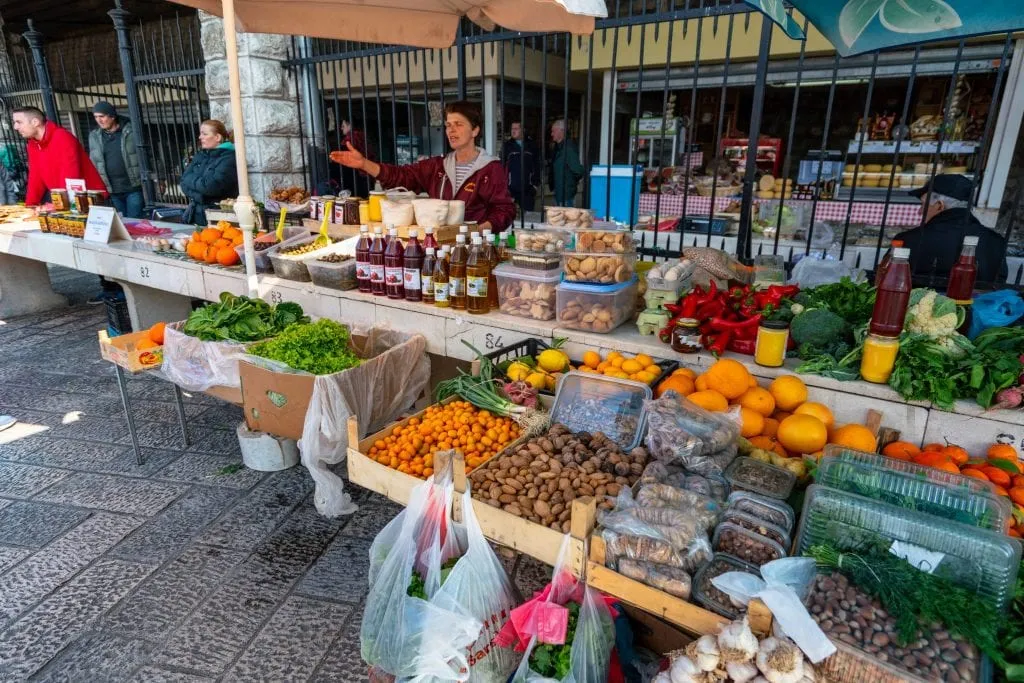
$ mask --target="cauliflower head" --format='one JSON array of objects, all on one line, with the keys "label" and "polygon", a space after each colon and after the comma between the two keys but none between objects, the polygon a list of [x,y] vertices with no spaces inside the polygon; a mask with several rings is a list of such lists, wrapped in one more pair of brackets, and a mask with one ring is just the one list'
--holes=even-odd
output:
[{"label": "cauliflower head", "polygon": [[950,298],[938,295],[934,290],[925,290],[920,289],[912,291],[910,305],[907,312],[905,328],[907,332],[923,334],[933,339],[940,339],[954,334],[962,319],[955,302]]}]

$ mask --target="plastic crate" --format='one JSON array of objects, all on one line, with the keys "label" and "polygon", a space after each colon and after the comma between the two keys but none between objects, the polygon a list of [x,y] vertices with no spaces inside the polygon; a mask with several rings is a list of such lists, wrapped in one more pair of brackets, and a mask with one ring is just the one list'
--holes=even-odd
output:
[{"label": "plastic crate", "polygon": [[545,350],[551,347],[542,340],[535,338],[528,338],[522,341],[512,344],[486,354],[485,357],[489,359],[496,365],[506,360],[514,360],[519,357],[528,356],[534,357]]},{"label": "plastic crate", "polygon": [[123,293],[117,294],[104,296],[104,304],[107,310],[108,324],[108,335],[112,337],[133,332],[128,305]]}]

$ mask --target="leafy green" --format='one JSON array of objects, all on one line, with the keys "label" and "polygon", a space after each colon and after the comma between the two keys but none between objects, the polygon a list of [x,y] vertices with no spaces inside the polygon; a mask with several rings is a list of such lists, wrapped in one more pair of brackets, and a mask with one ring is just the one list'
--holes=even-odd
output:
[{"label": "leafy green", "polygon": [[1008,328],[991,328],[984,331],[974,340],[974,353],[970,355],[962,362],[962,366],[969,372],[966,394],[975,396],[977,403],[983,407],[992,406],[996,394],[1003,389],[1016,385],[1024,369],[1021,357],[1024,352],[1024,328],[1016,327]]},{"label": "leafy green", "polygon": [[[426,587],[424,579],[416,569],[413,569],[411,573],[410,584],[407,589],[407,596],[428,600],[426,593]],[[448,560],[442,564],[440,578],[441,585],[443,585],[457,562],[461,558],[455,557]]]},{"label": "leafy green", "polygon": [[849,277],[844,277],[838,282],[803,290],[794,299],[807,308],[825,308],[838,315],[853,327],[860,326],[870,320],[875,300],[875,289],[870,282],[855,283]]},{"label": "leafy green", "polygon": [[192,312],[187,319],[183,328],[184,333],[204,341],[226,341],[249,342],[262,340],[277,334],[293,323],[310,321],[298,304],[286,302],[273,306],[260,299],[254,299],[223,292],[218,303],[211,303]]},{"label": "leafy green", "polygon": [[350,346],[350,333],[348,327],[329,319],[323,318],[314,323],[300,323],[291,325],[280,334],[250,348],[248,353],[284,363],[294,369],[318,375],[333,374],[359,365],[361,361],[352,350]]},{"label": "leafy green", "polygon": [[962,387],[968,382],[969,374],[961,360],[951,355],[942,343],[921,334],[908,334],[901,338],[899,351],[888,384],[906,400],[930,401],[946,411],[952,409],[955,401],[964,396]]},{"label": "leafy green", "polygon": [[558,680],[565,678],[570,673],[571,665],[571,649],[577,628],[580,610],[580,603],[569,601],[565,606],[569,612],[565,641],[563,645],[537,644],[530,655],[530,668],[535,672],[547,678]]}]

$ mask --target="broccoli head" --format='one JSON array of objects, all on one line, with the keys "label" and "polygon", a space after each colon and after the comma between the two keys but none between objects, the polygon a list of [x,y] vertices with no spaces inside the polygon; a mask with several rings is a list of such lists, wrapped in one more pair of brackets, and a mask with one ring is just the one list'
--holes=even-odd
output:
[{"label": "broccoli head", "polygon": [[817,347],[827,347],[837,342],[846,340],[850,332],[850,327],[844,319],[828,310],[820,309],[809,309],[802,312],[792,320],[790,333],[797,345],[808,344]]}]

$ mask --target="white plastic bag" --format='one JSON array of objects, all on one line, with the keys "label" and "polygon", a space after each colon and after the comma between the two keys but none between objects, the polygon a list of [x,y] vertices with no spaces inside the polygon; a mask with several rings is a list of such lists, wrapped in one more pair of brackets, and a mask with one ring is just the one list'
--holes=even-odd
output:
[{"label": "white plastic bag", "polygon": [[170,381],[188,391],[205,391],[214,386],[222,386],[237,388],[241,386],[238,362],[244,355],[248,345],[230,341],[206,341],[184,334],[181,330],[184,322],[176,322],[167,326],[165,332],[161,372]]},{"label": "white plastic bag", "polygon": [[864,273],[851,267],[842,261],[811,255],[806,255],[793,268],[789,284],[795,284],[805,289],[822,285],[835,283],[840,281],[842,277],[849,277],[855,281],[862,281]]}]

